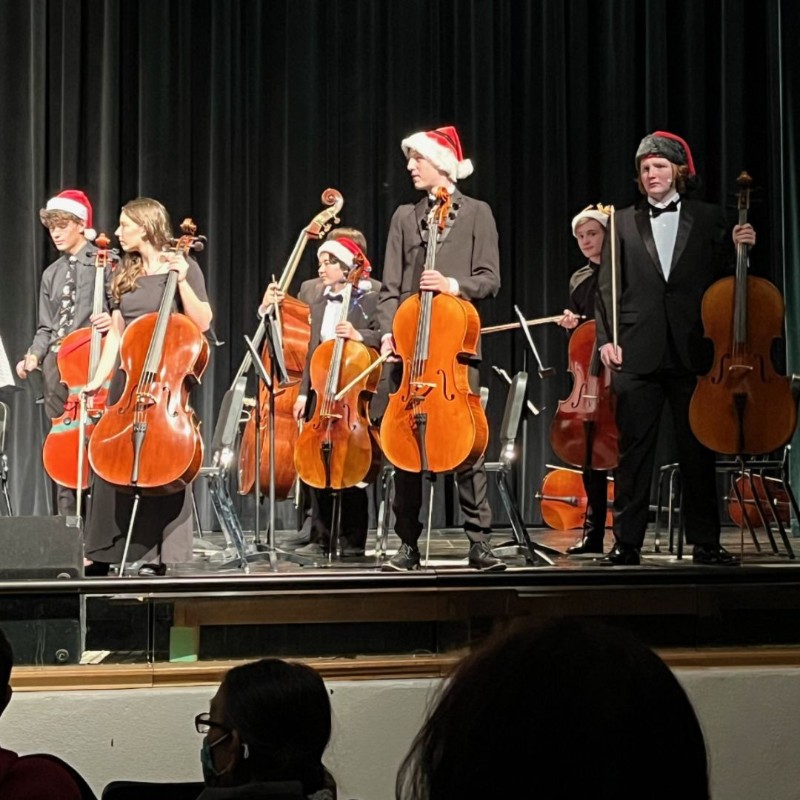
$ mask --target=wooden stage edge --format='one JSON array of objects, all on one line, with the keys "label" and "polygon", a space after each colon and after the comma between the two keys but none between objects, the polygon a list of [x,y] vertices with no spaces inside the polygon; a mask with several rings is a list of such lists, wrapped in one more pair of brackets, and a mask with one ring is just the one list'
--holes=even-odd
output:
[{"label": "wooden stage edge", "polygon": [[[15,691],[25,692],[78,690],[82,691],[188,687],[219,684],[225,671],[245,661],[213,661],[188,664],[157,664],[57,667],[15,667],[12,682]],[[442,656],[336,659],[297,659],[318,669],[326,681],[393,680],[439,678],[448,675],[463,654],[450,653]],[[676,649],[658,649],[658,653],[671,668],[691,669],[724,668],[800,668],[800,647],[750,647],[746,648],[712,648],[700,650]]]}]

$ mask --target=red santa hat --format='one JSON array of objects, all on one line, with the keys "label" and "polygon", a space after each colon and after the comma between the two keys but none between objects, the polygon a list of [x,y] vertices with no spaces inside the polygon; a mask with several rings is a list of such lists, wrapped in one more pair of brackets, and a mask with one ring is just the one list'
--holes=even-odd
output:
[{"label": "red santa hat", "polygon": [[368,278],[372,268],[369,260],[356,242],[346,237],[339,238],[326,240],[318,249],[318,256],[327,253],[336,258],[344,267],[348,271],[357,266],[362,267],[362,276],[358,288],[364,291],[370,289],[372,285]]},{"label": "red santa hat", "polygon": [[404,139],[401,144],[404,153],[407,158],[412,150],[417,152],[442,172],[446,174],[454,183],[461,178],[465,178],[472,174],[473,168],[472,162],[468,159],[464,159],[460,140],[456,129],[451,125],[426,132],[418,132]]},{"label": "red santa hat", "polygon": [[84,225],[84,236],[91,241],[95,239],[97,233],[92,226],[92,219],[93,213],[91,204],[85,193],[79,190],[64,190],[47,202],[45,212],[60,211],[72,214],[82,221]]},{"label": "red santa hat", "polygon": [[695,176],[696,172],[691,152],[687,142],[678,135],[664,131],[655,131],[642,139],[637,149],[635,161],[638,175],[641,161],[648,157],[662,157],[677,165],[687,167],[689,177]]}]

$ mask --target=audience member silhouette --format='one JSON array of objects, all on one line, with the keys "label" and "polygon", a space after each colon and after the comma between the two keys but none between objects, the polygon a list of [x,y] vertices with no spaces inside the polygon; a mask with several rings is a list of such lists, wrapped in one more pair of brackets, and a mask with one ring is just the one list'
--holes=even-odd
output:
[{"label": "audience member silhouette", "polygon": [[[71,767],[54,756],[43,754],[20,756],[15,752],[0,747],[0,797],[16,800],[84,800],[95,797],[86,783]],[[13,663],[13,651],[4,633],[0,629],[0,717],[12,698],[12,689],[10,685],[10,676]]]},{"label": "audience member silhouette", "polygon": [[702,732],[689,699],[673,674],[657,655],[626,632],[591,622],[563,620],[544,630],[528,629],[514,632],[465,658],[448,682],[400,768],[395,789],[398,800],[460,800],[531,797],[541,800],[571,800],[584,797],[596,800],[708,800],[707,753]]},{"label": "audience member silhouette", "polygon": [[197,730],[206,734],[201,751],[201,759],[206,787],[197,800],[245,799],[277,796],[321,800],[335,800],[335,783],[322,764],[322,757],[331,736],[331,708],[327,690],[319,673],[309,666],[277,659],[265,659],[231,669],[225,676],[210,705],[209,712],[196,717]]}]

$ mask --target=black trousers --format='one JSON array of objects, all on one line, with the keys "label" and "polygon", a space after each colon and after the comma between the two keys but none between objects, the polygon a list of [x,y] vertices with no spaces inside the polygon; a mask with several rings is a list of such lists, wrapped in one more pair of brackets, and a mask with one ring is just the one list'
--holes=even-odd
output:
[{"label": "black trousers", "polygon": [[608,475],[607,471],[584,469],[582,475],[584,488],[587,496],[587,507],[584,525],[584,536],[593,539],[602,540],[605,533],[605,523],[607,512],[607,499]]},{"label": "black trousers", "polygon": [[[68,397],[67,387],[61,382],[60,374],[57,364],[57,354],[49,350],[41,364],[42,370],[44,408],[48,420],[60,417],[64,412],[64,406]],[[54,483],[54,489],[56,513],[60,515],[76,515],[76,491]]]},{"label": "black trousers", "polygon": [[662,368],[646,376],[623,372],[614,373],[612,379],[617,399],[617,422],[620,434],[620,461],[615,473],[614,532],[619,542],[637,547],[642,545],[647,525],[656,440],[664,402],[669,403],[674,421],[675,436],[682,483],[681,511],[685,522],[687,541],[692,544],[715,544],[719,542],[720,524],[715,475],[715,454],[700,444],[690,429],[688,411],[696,380],[693,374],[679,368]]},{"label": "black trousers", "polygon": [[[456,472],[460,505],[464,518],[464,530],[471,542],[488,541],[491,534],[492,513],[487,496],[487,478],[484,466],[484,458],[482,457],[471,466]],[[423,528],[419,518],[422,502],[422,486],[423,476],[419,473],[409,472],[396,468],[394,481],[395,489],[392,507],[395,517],[395,532],[404,544],[414,545],[418,542]],[[481,390],[478,366],[470,365],[469,370],[470,389],[476,394]],[[390,379],[392,391],[396,390],[402,375],[401,367],[394,365]]]},{"label": "black trousers", "polygon": [[[472,466],[456,473],[460,504],[464,518],[464,530],[471,542],[488,541],[491,532],[492,515],[487,496],[487,476],[483,467],[484,459],[482,458]],[[423,527],[419,517],[422,504],[422,486],[423,476],[419,473],[413,473],[396,468],[394,477],[395,489],[392,508],[396,518],[394,530],[403,543],[414,545],[418,542]]]},{"label": "black trousers", "polygon": [[[341,491],[341,523],[340,536],[345,538],[350,546],[365,547],[368,529],[368,497],[366,488],[353,487]],[[330,546],[333,508],[333,492],[308,487],[311,505],[311,521],[310,542],[316,542],[326,549]]]}]

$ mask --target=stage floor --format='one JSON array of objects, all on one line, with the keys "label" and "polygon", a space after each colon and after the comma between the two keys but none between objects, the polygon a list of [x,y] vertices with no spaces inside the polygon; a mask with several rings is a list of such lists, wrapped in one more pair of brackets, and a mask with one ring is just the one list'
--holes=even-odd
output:
[{"label": "stage floor", "polygon": [[[431,674],[497,630],[521,623],[544,624],[559,616],[590,616],[632,630],[651,646],[707,653],[709,649],[737,648],[737,653],[800,647],[800,563],[789,557],[781,543],[776,554],[760,531],[761,551],[737,529],[725,527],[722,540],[727,549],[744,554],[740,567],[694,566],[690,547],[679,560],[662,532],[661,552],[655,552],[652,531],[646,539],[641,566],[602,567],[595,558],[558,555],[576,540],[576,531],[529,530],[533,543],[547,548],[554,564],[531,565],[520,555],[508,559],[505,572],[480,573],[467,566],[468,542],[461,530],[437,530],[432,533],[428,567],[414,572],[381,572],[374,531],[370,532],[365,557],[305,565],[259,553],[245,573],[237,563],[219,563],[222,534],[212,532],[197,540],[196,555],[191,564],[171,565],[164,577],[115,576],[70,579],[38,578],[0,581],[0,608],[5,628],[15,626],[19,651],[30,645],[22,663],[43,665],[84,662],[108,667],[141,664],[230,661],[266,656],[330,659],[352,676]],[[501,529],[492,538],[493,547],[509,541],[511,532]],[[391,555],[400,541],[391,533],[386,546]],[[278,546],[286,540],[284,534],[276,536]]]},{"label": "stage floor", "polygon": [[[527,531],[535,547],[540,546],[554,563],[532,563],[522,555],[503,555],[508,571],[518,572],[550,570],[621,572],[658,569],[708,571],[709,567],[697,567],[691,561],[692,546],[685,546],[681,558],[678,557],[676,540],[670,553],[668,533],[662,531],[657,545],[653,530],[648,531],[642,551],[642,564],[638,567],[608,567],[597,564],[601,556],[566,556],[566,549],[579,539],[579,531],[557,531],[547,528],[532,528]],[[763,530],[756,531],[758,548],[747,530],[743,532],[737,527],[725,526],[720,540],[726,548],[741,557],[743,566],[800,568],[800,562],[788,552],[777,531],[773,532],[774,548]],[[467,566],[468,541],[461,529],[434,529],[431,534],[427,570],[453,570],[475,572]],[[375,529],[369,532],[364,556],[335,559],[322,558],[303,565],[279,559],[277,568],[280,572],[317,573],[324,576],[330,569],[366,572],[380,570],[383,561],[376,549]],[[219,561],[220,551],[226,545],[220,533],[212,532],[195,539],[195,554],[191,564],[170,565],[169,574],[177,576],[202,576],[211,573],[238,571],[236,563],[222,567]],[[292,554],[296,548],[296,533],[288,531],[277,531],[275,539],[276,550]],[[491,542],[493,549],[514,543],[511,529],[494,531]],[[250,572],[262,574],[276,571],[265,556],[250,563]],[[392,556],[401,541],[390,532],[386,545],[386,557]],[[605,541],[606,552],[613,546],[613,535],[607,530]],[[426,542],[424,534],[419,544],[424,561],[426,551]],[[268,543],[264,535],[261,546],[266,547]],[[790,546],[794,551],[794,543],[790,538]]]}]

